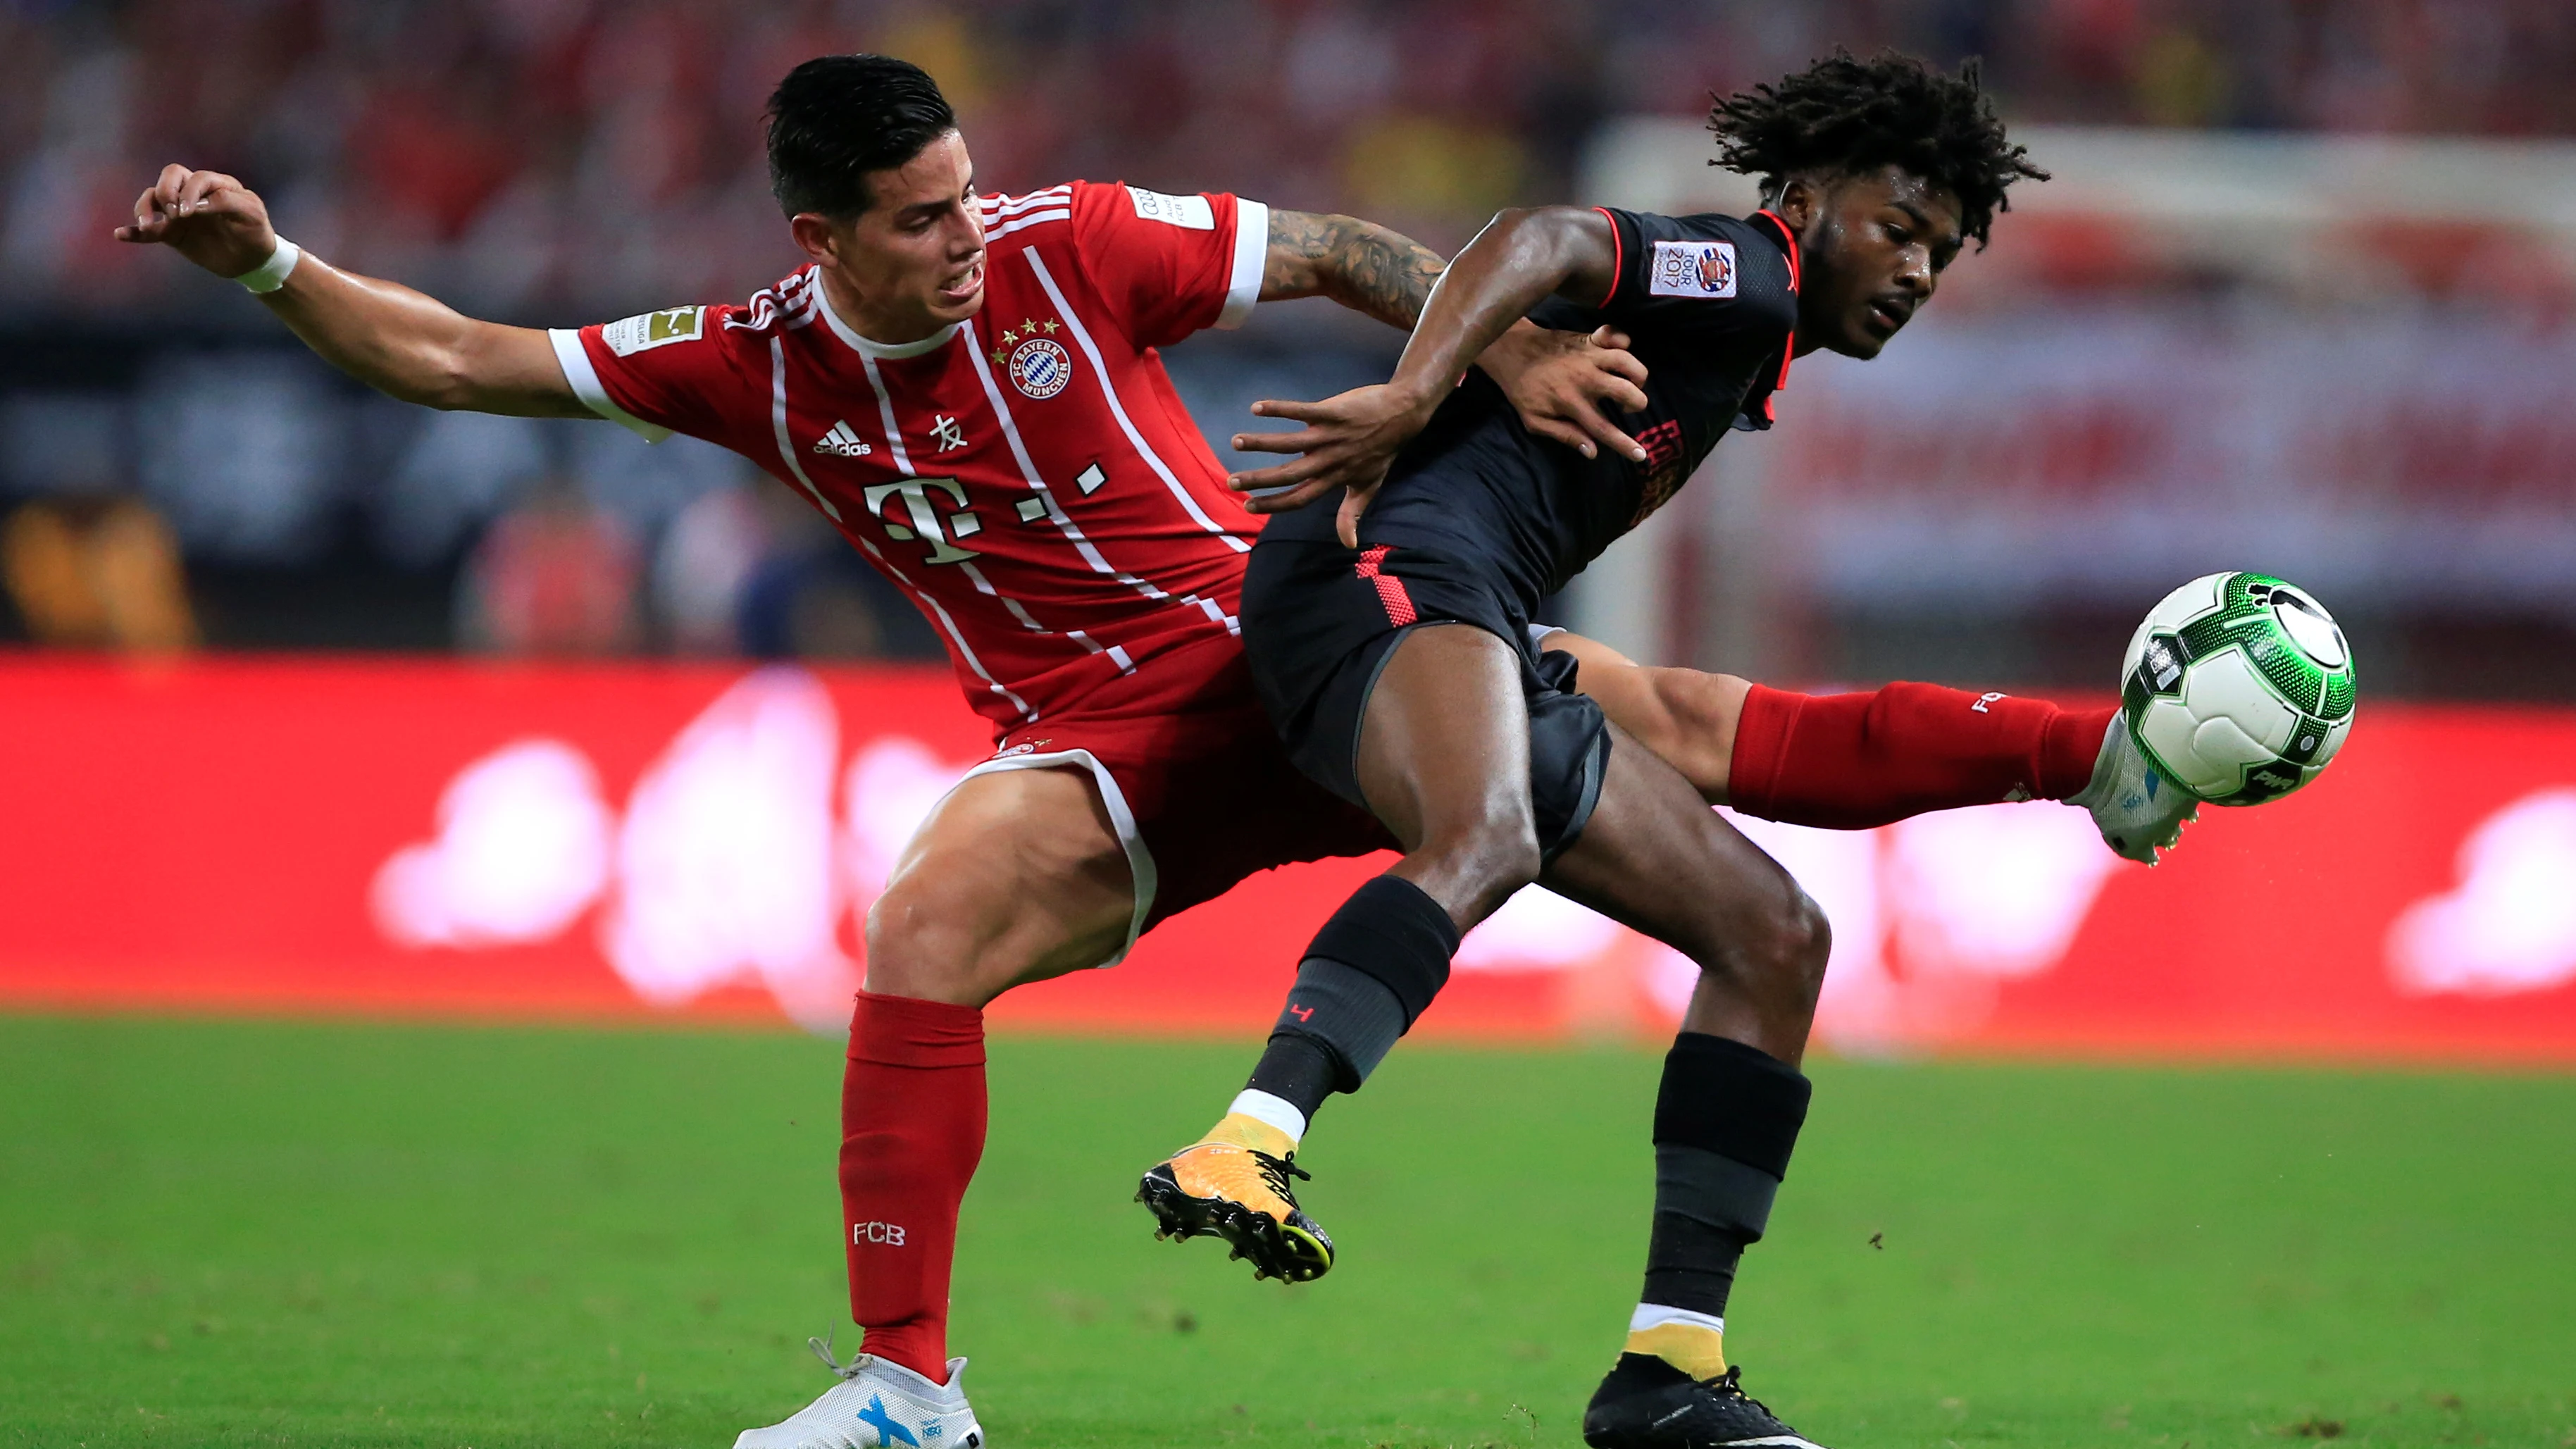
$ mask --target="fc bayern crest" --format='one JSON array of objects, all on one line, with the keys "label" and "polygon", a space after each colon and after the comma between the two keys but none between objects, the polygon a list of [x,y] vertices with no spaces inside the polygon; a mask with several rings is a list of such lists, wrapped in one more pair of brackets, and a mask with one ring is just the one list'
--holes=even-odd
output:
[{"label": "fc bayern crest", "polygon": [[1014,386],[1029,398],[1043,400],[1057,395],[1069,384],[1072,372],[1071,357],[1061,345],[1047,338],[1031,338],[1021,343],[1010,355],[1008,370]]}]

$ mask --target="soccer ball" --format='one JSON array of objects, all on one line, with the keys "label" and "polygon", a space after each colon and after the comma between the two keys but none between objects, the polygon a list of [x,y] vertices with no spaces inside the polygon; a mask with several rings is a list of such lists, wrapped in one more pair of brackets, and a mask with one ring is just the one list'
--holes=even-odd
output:
[{"label": "soccer ball", "polygon": [[2123,662],[2123,713],[2134,739],[2158,770],[2202,800],[2219,805],[2252,805],[2280,797],[2312,780],[2334,756],[2350,731],[2355,707],[2355,684],[2347,639],[2329,614],[2311,596],[2284,581],[2247,571],[2206,575],[2173,591],[2153,608],[2134,634]]}]

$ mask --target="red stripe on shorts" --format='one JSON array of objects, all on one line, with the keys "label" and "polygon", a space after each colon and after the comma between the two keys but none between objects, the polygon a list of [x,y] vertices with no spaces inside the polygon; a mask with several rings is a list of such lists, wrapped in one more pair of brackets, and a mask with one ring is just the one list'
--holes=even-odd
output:
[{"label": "red stripe on shorts", "polygon": [[1356,568],[1357,576],[1373,583],[1392,626],[1409,627],[1417,621],[1418,615],[1401,579],[1381,572],[1382,561],[1392,550],[1391,546],[1379,545],[1364,551]]}]

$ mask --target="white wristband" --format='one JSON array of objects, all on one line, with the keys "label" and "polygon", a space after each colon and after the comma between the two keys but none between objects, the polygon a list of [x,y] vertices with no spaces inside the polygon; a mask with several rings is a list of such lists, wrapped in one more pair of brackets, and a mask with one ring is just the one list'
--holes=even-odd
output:
[{"label": "white wristband", "polygon": [[280,235],[273,253],[263,264],[233,279],[251,292],[262,294],[276,291],[283,285],[300,260],[301,248]]}]

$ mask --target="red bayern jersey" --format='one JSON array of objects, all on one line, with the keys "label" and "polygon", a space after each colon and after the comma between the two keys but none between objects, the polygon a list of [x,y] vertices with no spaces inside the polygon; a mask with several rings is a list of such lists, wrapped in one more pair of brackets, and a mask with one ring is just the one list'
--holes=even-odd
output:
[{"label": "red bayern jersey", "polygon": [[1267,249],[1267,207],[1225,194],[1172,196],[1120,185],[1075,182],[1020,196],[978,198],[987,241],[985,304],[976,316],[915,344],[883,345],[862,337],[829,306],[812,266],[735,306],[680,307],[551,335],[569,383],[590,408],[655,440],[679,431],[737,451],[800,493],[917,603],[942,634],[972,704],[1002,732],[1076,707],[1091,690],[1156,668],[1161,655],[1235,632],[1244,562],[1259,525],[1223,487],[1224,474],[1172,387],[1155,351],[1202,328],[1239,326],[1257,298]]}]

